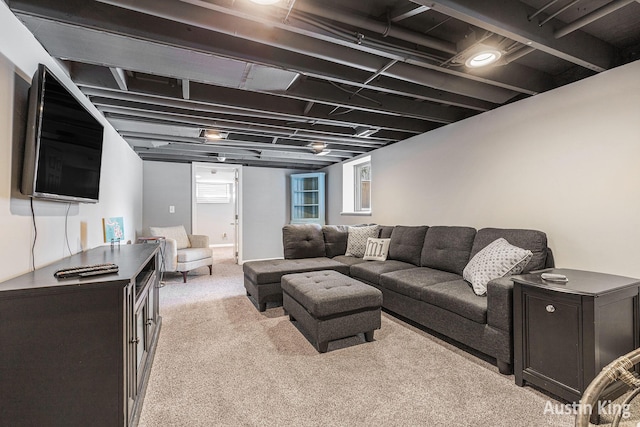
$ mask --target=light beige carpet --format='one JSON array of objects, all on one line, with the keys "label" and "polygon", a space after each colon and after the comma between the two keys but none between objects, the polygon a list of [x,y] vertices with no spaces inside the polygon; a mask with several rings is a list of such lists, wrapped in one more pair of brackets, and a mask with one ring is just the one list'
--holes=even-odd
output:
[{"label": "light beige carpet", "polygon": [[244,294],[241,267],[219,258],[214,264],[213,277],[204,268],[192,273],[185,285],[178,274],[164,277],[167,284],[160,290],[163,324],[139,425],[144,426],[507,426],[573,426],[574,416],[544,413],[550,403],[557,408],[558,402],[529,387],[517,387],[513,377],[499,374],[496,367],[383,312],[381,330],[376,331],[374,342],[368,343],[360,336],[330,343],[328,354],[319,354],[296,325],[288,320],[281,307],[271,307],[261,314]]}]

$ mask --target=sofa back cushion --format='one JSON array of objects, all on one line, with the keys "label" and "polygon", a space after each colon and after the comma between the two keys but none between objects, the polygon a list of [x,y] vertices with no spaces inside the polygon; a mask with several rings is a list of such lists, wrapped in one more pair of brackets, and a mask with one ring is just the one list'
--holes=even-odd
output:
[{"label": "sofa back cushion", "polygon": [[283,235],[284,257],[286,259],[312,258],[325,256],[325,245],[322,228],[319,224],[290,224],[283,227]]},{"label": "sofa back cushion", "polygon": [[471,252],[470,259],[486,246],[500,238],[504,238],[510,244],[523,249],[529,250],[533,253],[532,257],[521,273],[527,273],[531,271],[542,269],[546,267],[547,251],[547,238],[545,233],[537,230],[521,229],[509,229],[485,228],[479,230],[476,234]]},{"label": "sofa back cushion", "polygon": [[394,228],[394,226],[379,226],[379,231],[378,238],[390,238]]},{"label": "sofa back cushion", "polygon": [[348,238],[348,225],[326,225],[322,227],[324,239],[326,256],[332,258],[340,255],[344,255],[346,251]]},{"label": "sofa back cushion", "polygon": [[470,254],[476,233],[475,229],[470,227],[454,226],[431,226],[427,231],[421,256],[420,265],[461,275],[470,258]]},{"label": "sofa back cushion", "polygon": [[413,264],[419,267],[422,249],[424,245],[425,237],[428,227],[426,226],[395,226],[391,234],[391,238],[389,247],[388,258]]}]

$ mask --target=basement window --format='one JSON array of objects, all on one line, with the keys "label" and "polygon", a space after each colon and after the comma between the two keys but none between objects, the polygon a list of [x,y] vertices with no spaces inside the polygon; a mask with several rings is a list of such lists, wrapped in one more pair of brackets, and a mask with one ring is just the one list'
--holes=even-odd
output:
[{"label": "basement window", "polygon": [[231,184],[225,183],[219,183],[197,182],[196,185],[196,203],[231,203]]},{"label": "basement window", "polygon": [[342,214],[361,215],[371,215],[371,187],[372,179],[371,156],[365,156],[358,159],[343,164],[343,205]]}]

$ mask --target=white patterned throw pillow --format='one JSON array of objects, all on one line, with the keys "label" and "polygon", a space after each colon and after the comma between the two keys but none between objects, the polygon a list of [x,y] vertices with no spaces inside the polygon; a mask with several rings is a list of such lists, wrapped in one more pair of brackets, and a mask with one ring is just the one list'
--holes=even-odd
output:
[{"label": "white patterned throw pillow", "polygon": [[387,258],[390,241],[390,238],[368,238],[367,241],[365,251],[363,258],[365,260],[370,260],[385,261]]},{"label": "white patterned throw pillow", "polygon": [[365,252],[368,237],[376,238],[378,234],[378,225],[372,225],[370,226],[348,226],[348,234],[347,247],[345,255],[348,256],[352,256],[362,258]]},{"label": "white patterned throw pillow", "polygon": [[480,296],[485,295],[487,290],[486,286],[488,282],[494,279],[510,275],[518,274],[522,272],[532,257],[533,252],[509,244],[504,238],[499,238],[488,245],[476,254],[469,262],[463,271],[463,278],[471,284],[475,293]]}]

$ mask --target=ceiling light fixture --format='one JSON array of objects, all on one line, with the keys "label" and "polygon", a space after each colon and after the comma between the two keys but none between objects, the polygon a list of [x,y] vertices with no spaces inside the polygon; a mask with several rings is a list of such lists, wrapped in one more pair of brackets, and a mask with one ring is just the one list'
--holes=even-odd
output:
[{"label": "ceiling light fixture", "polygon": [[314,151],[318,153],[325,149],[327,146],[327,144],[322,142],[313,142],[308,145],[314,150],[312,151]]},{"label": "ceiling light fixture", "polygon": [[370,136],[377,132],[379,130],[377,129],[373,129],[366,127],[356,127],[355,131],[354,136],[359,137],[365,138]]},{"label": "ceiling light fixture", "polygon": [[501,58],[502,54],[499,50],[495,49],[485,49],[476,53],[475,53],[464,62],[467,67],[474,68],[482,67],[490,65],[496,62]]},{"label": "ceiling light fixture", "polygon": [[217,140],[226,139],[228,135],[228,133],[214,130],[210,130],[202,129],[200,133],[200,137],[202,138],[206,138],[208,140]]},{"label": "ceiling light fixture", "polygon": [[313,142],[308,145],[313,150],[315,155],[322,156],[329,154],[332,150],[327,149],[327,144],[322,142],[317,141],[319,142]]}]

